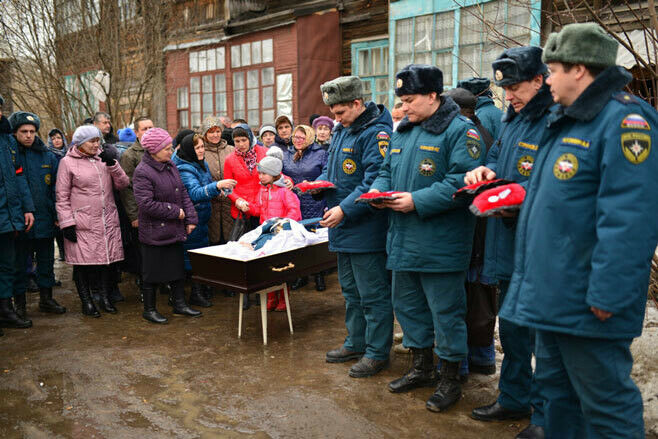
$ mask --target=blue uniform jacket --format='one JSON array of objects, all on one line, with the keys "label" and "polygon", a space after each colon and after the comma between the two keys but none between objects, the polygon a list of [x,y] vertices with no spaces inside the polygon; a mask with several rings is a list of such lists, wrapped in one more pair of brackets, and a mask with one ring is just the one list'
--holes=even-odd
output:
[{"label": "blue uniform jacket", "polygon": [[386,212],[374,209],[364,204],[354,202],[360,195],[368,191],[379,171],[389,144],[392,130],[392,119],[389,111],[383,106],[368,101],[365,111],[354,121],[350,127],[336,126],[331,142],[327,164],[322,173],[317,179],[330,181],[337,186],[335,190],[324,191],[325,199],[329,209],[339,205],[346,216],[338,226],[329,230],[329,247],[332,252],[363,253],[384,251],[387,222]]},{"label": "blue uniform jacket", "polygon": [[[300,160],[294,161],[294,157],[295,151],[294,147],[289,148],[284,152],[283,169],[283,173],[292,179],[295,184],[301,183],[305,180],[310,181],[314,181],[322,172],[327,163],[327,153],[321,145],[314,143],[309,145],[306,151]],[[324,200],[315,200],[308,192],[299,194],[301,214],[303,219],[322,217],[324,212],[325,204]]]},{"label": "blue uniform jacket", "polygon": [[6,233],[24,230],[25,226],[24,212],[34,212],[34,205],[23,171],[21,160],[17,155],[18,146],[11,132],[10,124],[5,116],[0,116],[0,178],[2,182],[0,192],[0,233]]},{"label": "blue uniform jacket", "polygon": [[503,113],[494,103],[493,99],[488,96],[480,96],[477,98],[476,109],[476,115],[483,125],[489,132],[495,141],[501,133],[501,129]]},{"label": "blue uniform jacket", "polygon": [[[516,113],[511,105],[503,119],[501,134],[490,150],[487,159],[486,166],[496,172],[497,177],[524,184],[530,176],[536,157],[541,146],[539,142],[544,132],[550,108],[555,106],[550,91],[550,87],[545,84],[520,112]],[[507,281],[511,278],[514,266],[514,237],[516,230],[516,221],[512,219],[490,218],[487,221],[484,270],[484,275],[495,279]]]},{"label": "blue uniform jacket", "polygon": [[[211,215],[211,200],[219,195],[220,191],[217,188],[217,182],[213,181],[207,163],[203,162],[204,166],[203,170],[199,164],[186,161],[176,155],[172,159],[178,170],[182,181],[195,208],[198,218],[198,223],[194,231],[188,235],[183,247],[187,250],[209,246],[208,229],[208,225]],[[187,252],[185,254],[185,267],[187,271],[191,270],[191,266]]]},{"label": "blue uniform jacket", "polygon": [[[651,106],[637,98],[620,91],[632,78],[622,67],[614,66],[603,71],[570,107],[559,107],[549,116],[547,128],[535,164],[517,226],[515,267],[507,295],[500,312],[501,317],[523,326],[587,337],[627,339],[640,335],[645,312],[650,265],[658,240],[658,197],[654,194],[658,183],[658,155],[655,150],[657,140],[658,114]],[[590,310],[592,306],[612,313],[612,317],[601,323]]]},{"label": "blue uniform jacket", "polygon": [[470,262],[475,222],[475,217],[469,212],[466,204],[453,200],[452,195],[462,186],[465,173],[483,163],[485,150],[474,124],[467,118],[459,114],[459,108],[452,98],[443,97],[440,108],[428,119],[419,124],[411,124],[407,118],[403,119],[393,137],[383,166],[372,187],[381,191],[402,191],[412,193],[416,211],[405,213],[390,211],[387,239],[387,268],[394,271],[450,272],[466,270]]},{"label": "blue uniform jacket", "polygon": [[33,145],[29,148],[18,145],[17,154],[22,164],[24,173],[34,205],[34,212],[35,222],[33,228],[23,236],[32,239],[53,238],[56,230],[55,222],[57,218],[55,207],[56,196],[55,191],[56,175],[59,160],[47,147],[39,137],[35,137]]}]

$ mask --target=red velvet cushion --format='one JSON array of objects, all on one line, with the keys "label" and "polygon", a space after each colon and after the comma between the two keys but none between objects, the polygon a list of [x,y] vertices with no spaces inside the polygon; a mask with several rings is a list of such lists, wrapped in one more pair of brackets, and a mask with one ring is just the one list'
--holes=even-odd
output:
[{"label": "red velvet cushion", "polygon": [[470,207],[471,212],[477,216],[491,216],[502,211],[506,211],[519,210],[525,197],[526,191],[522,186],[516,183],[513,183],[489,189],[476,196]]},{"label": "red velvet cushion", "polygon": [[355,203],[361,202],[372,203],[380,203],[386,200],[392,200],[396,198],[395,195],[401,193],[400,191],[389,191],[385,192],[377,192],[365,193],[355,200]]},{"label": "red velvet cushion", "polygon": [[465,199],[471,201],[479,194],[486,190],[491,189],[495,187],[512,183],[514,182],[502,179],[496,179],[488,181],[486,180],[471,184],[463,187],[453,194],[453,199]]},{"label": "red velvet cushion", "polygon": [[305,192],[309,190],[316,189],[322,190],[327,189],[332,189],[336,187],[334,184],[328,181],[318,180],[309,182],[307,181],[295,185],[295,188],[302,192]]}]

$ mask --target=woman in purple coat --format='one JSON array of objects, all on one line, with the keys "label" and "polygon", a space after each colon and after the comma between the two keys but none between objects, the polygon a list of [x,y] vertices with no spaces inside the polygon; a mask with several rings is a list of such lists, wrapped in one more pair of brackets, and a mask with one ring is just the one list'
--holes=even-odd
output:
[{"label": "woman in purple coat", "polygon": [[166,131],[160,128],[151,128],[143,135],[140,143],[146,151],[133,176],[133,188],[138,210],[138,232],[142,255],[142,270],[144,307],[143,318],[154,323],[167,323],[167,319],[155,309],[155,292],[158,284],[169,283],[172,289],[173,313],[195,317],[200,316],[201,312],[189,308],[185,300],[184,288],[185,280],[183,243],[198,224],[196,211],[182,182],[177,168],[171,160],[172,154],[172,139]]},{"label": "woman in purple coat", "polygon": [[[292,134],[293,147],[288,148],[284,153],[283,168],[283,173],[292,179],[295,184],[305,181],[314,181],[321,173],[327,162],[328,152],[315,142],[315,131],[307,125],[297,125]],[[302,219],[309,219],[323,216],[325,207],[325,200],[314,200],[310,194],[299,194]],[[320,273],[315,276],[316,290],[321,291],[325,289],[324,275]],[[292,284],[291,289],[297,289],[306,284],[307,278],[300,278]]]}]

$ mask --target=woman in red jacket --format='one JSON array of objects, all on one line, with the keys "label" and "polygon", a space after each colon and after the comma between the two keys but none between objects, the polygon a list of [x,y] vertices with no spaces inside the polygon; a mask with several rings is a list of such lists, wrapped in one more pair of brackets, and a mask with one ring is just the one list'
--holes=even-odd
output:
[{"label": "woman in red jacket", "polygon": [[235,220],[241,210],[248,218],[248,231],[258,227],[259,221],[257,201],[260,188],[260,184],[257,166],[259,161],[266,156],[267,148],[256,144],[252,131],[246,124],[240,124],[233,129],[233,138],[235,149],[226,159],[224,165],[224,178],[236,180],[237,184],[229,197],[232,203],[231,214]]}]

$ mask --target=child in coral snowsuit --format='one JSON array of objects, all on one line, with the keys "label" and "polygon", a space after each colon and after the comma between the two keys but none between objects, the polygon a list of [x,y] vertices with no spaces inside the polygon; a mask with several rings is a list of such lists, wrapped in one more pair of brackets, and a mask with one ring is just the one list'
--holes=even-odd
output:
[{"label": "child in coral snowsuit", "polygon": [[[292,219],[299,222],[301,219],[300,200],[291,190],[286,187],[281,174],[283,165],[282,158],[284,153],[277,147],[273,146],[268,151],[266,157],[262,158],[258,165],[258,172],[261,185],[257,200],[257,205],[250,209],[254,216],[259,215],[260,225],[269,219],[278,217]],[[283,291],[268,293],[267,310],[287,311]]]}]

